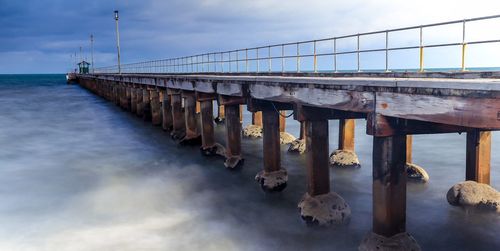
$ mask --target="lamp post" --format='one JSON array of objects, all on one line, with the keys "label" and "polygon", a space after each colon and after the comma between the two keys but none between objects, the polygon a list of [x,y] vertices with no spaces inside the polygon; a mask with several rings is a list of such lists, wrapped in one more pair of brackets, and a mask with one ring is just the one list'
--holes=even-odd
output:
[{"label": "lamp post", "polygon": [[94,64],[94,44],[93,46],[94,39],[93,34],[90,35],[91,47],[91,61],[92,69],[92,73],[94,73],[94,67],[95,69]]},{"label": "lamp post", "polygon": [[120,55],[120,41],[119,30],[119,26],[118,22],[119,18],[118,10],[115,10],[114,12],[116,27],[117,46],[117,53],[118,69],[118,73],[121,74],[121,70]]}]

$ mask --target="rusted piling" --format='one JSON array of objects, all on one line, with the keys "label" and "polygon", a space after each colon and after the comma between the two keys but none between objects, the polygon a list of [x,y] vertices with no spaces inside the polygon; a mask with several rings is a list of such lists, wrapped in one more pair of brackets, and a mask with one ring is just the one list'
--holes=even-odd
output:
[{"label": "rusted piling", "polygon": [[171,102],[173,123],[173,128],[171,134],[171,135],[174,140],[181,140],[185,135],[185,122],[184,113],[182,109],[182,100],[181,93],[179,92],[171,92],[170,94],[171,98]]},{"label": "rusted piling", "polygon": [[151,106],[150,91],[147,87],[142,90],[143,91],[142,95],[143,95],[142,103],[143,115],[142,117],[144,121],[151,121],[152,113]]},{"label": "rusted piling", "polygon": [[185,110],[184,112],[185,116],[185,125],[186,125],[184,138],[179,142],[182,144],[187,144],[192,145],[201,143],[201,136],[198,127],[196,111],[196,98],[194,92],[188,92],[184,91],[181,96],[184,98]]},{"label": "rusted piling", "polygon": [[130,92],[131,94],[131,107],[130,111],[134,114],[138,113],[137,112],[137,93],[136,89],[132,84]]},{"label": "rusted piling", "polygon": [[259,182],[263,190],[268,192],[281,191],[286,187],[288,179],[287,171],[281,165],[280,133],[279,115],[275,110],[267,108],[262,111],[263,119],[263,148],[264,170],[258,173],[255,179]]},{"label": "rusted piling", "polygon": [[163,130],[167,131],[171,131],[173,126],[172,113],[171,101],[171,97],[166,90],[161,91],[163,92],[162,99],[163,97],[162,106],[162,126]]},{"label": "rusted piling", "polygon": [[243,164],[243,160],[241,152],[241,134],[240,111],[240,104],[229,101],[224,106],[225,119],[226,135],[226,160],[224,164],[227,168],[232,169],[238,168]]},{"label": "rusted piling", "polygon": [[330,190],[330,179],[328,157],[329,153],[328,132],[328,120],[320,117],[308,116],[305,122],[307,132],[306,141],[308,151],[306,153],[307,191],[300,202],[298,206],[300,210],[301,217],[305,220],[307,224],[325,226],[333,224],[343,224],[349,221],[351,212],[350,208],[341,196]]},{"label": "rusted piling", "polygon": [[151,120],[153,125],[155,126],[159,126],[162,125],[161,109],[160,100],[160,95],[158,91],[159,90],[153,89],[150,91],[151,97],[151,112],[152,116]]},{"label": "rusted piling", "polygon": [[144,113],[143,93],[142,87],[139,86],[136,90],[137,100],[137,111],[136,115],[141,118],[143,117]]},{"label": "rusted piling", "polygon": [[420,250],[420,248],[415,240],[406,231],[406,173],[405,169],[406,161],[406,135],[394,135],[385,137],[374,137],[373,144],[373,232],[366,236],[361,245],[359,250],[384,250],[391,247],[395,250]]}]

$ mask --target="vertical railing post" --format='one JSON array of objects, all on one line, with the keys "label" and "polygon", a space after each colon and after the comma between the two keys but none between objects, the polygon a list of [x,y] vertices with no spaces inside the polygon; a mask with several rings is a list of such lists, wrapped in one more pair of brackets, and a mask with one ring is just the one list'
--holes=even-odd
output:
[{"label": "vertical railing post", "polygon": [[337,41],[336,43],[337,39],[335,37],[333,41],[334,41],[334,72],[337,73]]},{"label": "vertical railing post", "polygon": [[272,65],[271,52],[271,48],[269,45],[268,50],[268,71],[271,72],[272,70]]},{"label": "vertical railing post", "polygon": [[466,22],[464,19],[463,24],[463,32],[462,49],[461,66],[461,71],[465,71],[465,62],[466,44],[465,40],[466,32]]},{"label": "vertical railing post", "polygon": [[220,58],[221,62],[220,61],[221,65],[221,71],[223,74],[224,70],[224,54],[222,51],[220,54]]},{"label": "vertical railing post", "polygon": [[258,74],[260,70],[260,66],[259,53],[259,48],[257,48],[256,51],[257,64],[256,68],[257,66],[256,70]]},{"label": "vertical railing post", "polygon": [[217,58],[216,53],[212,54],[214,55],[214,62],[213,60],[214,64],[213,62],[214,66],[214,72],[217,72]]},{"label": "vertical railing post", "polygon": [[284,46],[282,43],[281,48],[281,63],[282,73],[284,73],[285,69],[285,63],[284,50]]},{"label": "vertical railing post", "polygon": [[360,69],[360,36],[358,33],[357,38],[357,70],[358,72],[362,71]]},{"label": "vertical railing post", "polygon": [[239,70],[239,50],[237,50],[236,53],[236,71],[238,74]]},{"label": "vertical railing post", "polygon": [[314,70],[314,73],[317,73],[317,55],[316,46],[317,42],[316,39],[313,43],[313,52],[314,56],[313,60],[314,68],[313,66]]},{"label": "vertical railing post", "polygon": [[424,70],[424,55],[423,38],[423,27],[420,27],[420,42],[419,65],[419,72],[423,72]]},{"label": "vertical railing post", "polygon": [[248,49],[245,49],[245,65],[246,71],[248,74],[249,69],[248,64]]},{"label": "vertical railing post", "polygon": [[297,71],[298,74],[300,71],[300,47],[299,43],[296,43],[296,61],[297,67],[296,65]]},{"label": "vertical railing post", "polygon": [[389,41],[388,43],[389,39],[389,33],[387,30],[385,33],[385,72],[389,72],[388,67],[388,49]]}]

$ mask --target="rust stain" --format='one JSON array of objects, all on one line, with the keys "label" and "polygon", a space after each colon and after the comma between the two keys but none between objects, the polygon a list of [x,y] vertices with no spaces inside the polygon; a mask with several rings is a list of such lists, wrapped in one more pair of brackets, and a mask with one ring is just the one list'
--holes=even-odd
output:
[{"label": "rust stain", "polygon": [[382,103],[381,105],[383,109],[386,109],[388,106],[388,104],[386,103]]}]

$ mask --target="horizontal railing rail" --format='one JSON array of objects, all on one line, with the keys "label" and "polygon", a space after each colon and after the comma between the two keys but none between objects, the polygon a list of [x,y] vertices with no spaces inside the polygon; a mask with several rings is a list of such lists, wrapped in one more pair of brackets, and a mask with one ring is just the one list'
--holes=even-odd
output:
[{"label": "horizontal railing rail", "polygon": [[[95,68],[94,73],[243,73],[284,72],[318,72],[326,67],[320,67],[318,60],[327,57],[332,57],[328,62],[332,65],[321,71],[334,72],[340,72],[338,65],[340,60],[337,56],[348,55],[356,55],[355,67],[348,71],[359,72],[363,70],[361,66],[361,54],[383,52],[385,57],[382,62],[386,65],[378,70],[389,72],[394,69],[389,68],[389,52],[409,50],[418,50],[418,71],[424,71],[424,52],[426,48],[433,48],[461,46],[460,67],[456,69],[466,71],[466,51],[467,45],[487,44],[500,43],[500,39],[478,40],[466,41],[466,28],[468,23],[486,20],[500,19],[500,15],[489,16],[437,23],[378,31],[361,33],[335,37],[278,44],[226,51],[207,53],[183,57],[147,61],[117,65],[106,67]],[[444,26],[462,23],[462,40],[455,42],[424,44],[424,29],[434,27]],[[417,30],[419,35],[418,45],[393,47],[389,46],[390,35],[396,32],[406,31]],[[361,49],[361,37],[384,34],[384,47],[370,49]],[[356,38],[355,49],[339,51],[338,40]],[[331,42],[330,46],[331,52],[318,52],[318,43]],[[312,58],[312,62],[306,63],[305,68],[303,60]],[[301,53],[305,46],[311,51],[307,53]],[[293,54],[287,53],[292,48]],[[292,64],[287,62],[293,60]]]}]

